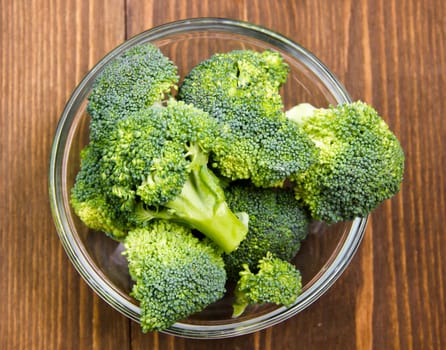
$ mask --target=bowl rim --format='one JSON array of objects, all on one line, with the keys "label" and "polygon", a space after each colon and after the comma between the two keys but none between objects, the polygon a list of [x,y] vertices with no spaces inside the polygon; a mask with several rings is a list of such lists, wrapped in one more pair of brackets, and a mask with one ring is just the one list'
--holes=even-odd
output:
[{"label": "bowl rim", "polygon": [[[50,155],[48,183],[51,211],[58,235],[65,251],[77,271],[91,288],[104,300],[115,309],[134,321],[139,322],[140,309],[113,286],[111,282],[96,270],[85,249],[76,241],[71,232],[71,224],[66,212],[57,205],[63,202],[68,205],[63,193],[64,175],[65,166],[57,167],[64,162],[66,152],[64,146],[69,136],[70,123],[67,124],[71,110],[79,106],[86,96],[86,88],[96,77],[105,64],[129,48],[140,43],[153,41],[175,34],[202,31],[236,33],[263,41],[283,50],[303,63],[307,69],[320,78],[338,103],[351,102],[351,98],[344,87],[331,71],[312,53],[294,41],[270,29],[244,21],[215,17],[198,17],[165,23],[137,34],[116,47],[102,58],[84,77],[75,89],[66,104],[56,128]],[[325,264],[325,269],[318,275],[318,279],[298,297],[295,303],[290,308],[280,307],[264,315],[228,324],[210,325],[200,325],[178,322],[162,332],[168,334],[190,338],[225,338],[243,335],[264,329],[288,319],[308,307],[329,289],[347,267],[355,254],[363,238],[368,219],[368,217],[354,219],[350,230],[344,242],[338,247],[336,256]]]}]

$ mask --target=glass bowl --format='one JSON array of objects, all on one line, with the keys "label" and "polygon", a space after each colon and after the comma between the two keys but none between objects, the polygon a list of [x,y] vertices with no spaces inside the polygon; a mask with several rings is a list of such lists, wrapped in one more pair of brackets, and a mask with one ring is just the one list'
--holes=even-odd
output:
[{"label": "glass bowl", "polygon": [[[108,62],[135,45],[149,42],[158,46],[162,52],[177,63],[181,78],[197,63],[217,52],[223,52],[235,49],[276,50],[283,55],[291,70],[288,81],[282,90],[285,107],[289,108],[300,102],[307,102],[319,107],[351,101],[348,93],[332,73],[313,55],[303,47],[289,39],[268,29],[244,22],[218,18],[197,18],[169,23],[146,31],[132,38],[113,50],[92,68],[74,91],[61,116],[55,135],[51,153],[49,173],[49,190],[53,216],[62,244],[74,266],[92,289],[114,308],[137,323],[141,314],[138,304],[129,294],[131,286],[125,258],[121,255],[123,246],[107,237],[103,233],[90,230],[77,218],[69,204],[70,191],[79,168],[79,152],[88,142],[89,118],[86,112],[87,99],[94,80]],[[367,218],[358,218],[352,221],[328,226],[318,223],[312,225],[308,237],[303,243],[300,251],[293,261],[302,273],[303,291],[292,306],[288,308],[269,305],[250,307],[241,318],[231,319],[231,299],[229,295],[203,311],[171,326],[165,333],[192,338],[221,338],[242,335],[263,329],[294,316],[314,302],[330,287],[346,268],[358,248],[365,230]]]}]

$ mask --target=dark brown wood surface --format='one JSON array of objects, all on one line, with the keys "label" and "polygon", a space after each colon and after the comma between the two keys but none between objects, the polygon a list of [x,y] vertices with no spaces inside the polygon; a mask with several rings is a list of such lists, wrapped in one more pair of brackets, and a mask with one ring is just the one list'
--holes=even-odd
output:
[{"label": "dark brown wood surface", "polygon": [[[189,0],[117,0],[105,1],[47,0],[0,0],[0,349],[215,349],[270,350],[293,349],[446,349],[446,237],[444,223],[446,216],[446,45],[446,3],[442,0],[332,0]],[[137,324],[126,319],[95,295],[71,265],[58,239],[49,208],[47,177],[51,143],[58,119],[71,92],[96,61],[127,38],[164,22],[199,16],[231,17],[267,26],[297,41],[317,55],[342,81],[353,98],[371,103],[384,117],[400,139],[407,155],[405,180],[401,192],[373,212],[363,243],[351,264],[339,280],[318,302],[288,321],[258,333],[231,339],[206,341],[191,340],[155,333],[142,335]]]}]

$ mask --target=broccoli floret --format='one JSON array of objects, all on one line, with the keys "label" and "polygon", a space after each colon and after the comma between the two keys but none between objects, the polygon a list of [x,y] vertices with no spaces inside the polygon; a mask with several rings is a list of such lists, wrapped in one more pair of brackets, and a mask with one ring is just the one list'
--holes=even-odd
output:
[{"label": "broccoli floret", "polygon": [[235,300],[233,304],[233,318],[238,317],[245,311],[246,307],[252,304],[260,304],[271,303],[287,307],[291,306],[294,303],[301,292],[302,284],[300,271],[293,265],[288,262],[275,257],[270,253],[260,260],[258,264],[258,273],[251,272],[248,266],[244,264],[244,269],[240,273],[240,278],[237,283],[235,290]]},{"label": "broccoli floret", "polygon": [[124,242],[125,249],[123,253],[127,257],[130,276],[134,282],[131,294],[140,303],[141,313],[141,327],[144,332],[150,331],[163,330],[194,313],[201,311],[207,306],[223,297],[225,292],[226,274],[224,268],[224,263],[219,252],[211,245],[194,237],[189,229],[181,225],[171,222],[157,220],[152,222],[146,227],[130,231]]},{"label": "broccoli floret", "polygon": [[208,155],[213,145],[218,141],[220,130],[217,123],[204,112],[183,102],[172,100],[165,106],[154,105],[136,112],[116,122],[115,126],[109,132],[107,137],[95,142],[96,148],[101,151],[100,158],[88,171],[93,175],[87,179],[101,178],[101,186],[97,187],[100,193],[107,192],[107,198],[120,212],[125,214],[130,226],[140,226],[156,218],[161,218],[181,222],[200,231],[211,239],[226,252],[234,250],[247,233],[247,228],[228,207],[219,180],[207,167]]},{"label": "broccoli floret", "polygon": [[225,189],[226,200],[232,212],[243,212],[248,214],[248,234],[236,250],[229,254],[223,255],[229,280],[237,280],[245,263],[251,271],[255,271],[259,260],[269,252],[273,253],[277,257],[287,261],[291,260],[296,254],[300,248],[302,240],[306,238],[308,229],[309,217],[307,212],[295,198],[292,189],[285,189],[259,188],[246,181],[236,181],[229,184]]},{"label": "broccoli floret", "polygon": [[212,163],[219,174],[232,180],[241,179],[250,179],[256,186],[267,187],[281,186],[289,175],[303,171],[311,164],[314,156],[314,146],[298,127],[287,120],[283,111],[283,104],[279,89],[286,80],[289,68],[280,54],[272,51],[257,52],[250,50],[236,50],[231,52],[216,54],[194,67],[185,78],[179,89],[178,98],[206,111],[220,123],[225,131],[226,142],[222,142],[213,150]]},{"label": "broccoli floret", "polygon": [[96,139],[107,133],[107,128],[118,120],[124,118],[131,113],[159,102],[171,95],[172,90],[176,89],[179,79],[176,66],[173,62],[163,55],[159,48],[151,44],[144,44],[133,47],[111,61],[98,76],[94,81],[92,91],[88,98],[87,111],[91,117],[90,129],[92,139]]},{"label": "broccoli floret", "polygon": [[81,151],[81,168],[76,177],[76,180],[71,192],[70,202],[75,212],[84,223],[89,227],[95,230],[102,231],[116,240],[123,238],[131,227],[126,217],[125,212],[121,211],[108,195],[108,191],[104,186],[98,167],[100,157],[100,153],[93,144],[90,144]]},{"label": "broccoli floret", "polygon": [[315,219],[331,223],[366,216],[381,203],[398,192],[403,178],[405,156],[397,137],[393,134],[385,122],[372,107],[360,101],[348,103],[334,107],[317,109],[307,104],[296,107],[287,112],[288,118],[299,125],[315,144],[319,151],[318,160],[305,172],[292,177],[295,184],[295,195],[306,204]]}]

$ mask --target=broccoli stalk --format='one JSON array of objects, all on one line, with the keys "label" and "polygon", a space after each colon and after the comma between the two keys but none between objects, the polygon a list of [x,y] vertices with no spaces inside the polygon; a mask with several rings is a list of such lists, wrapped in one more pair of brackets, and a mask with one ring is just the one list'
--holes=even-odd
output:
[{"label": "broccoli stalk", "polygon": [[295,266],[288,262],[275,257],[271,253],[267,253],[267,255],[258,262],[258,273],[252,272],[245,263],[244,268],[240,273],[240,278],[237,283],[235,290],[235,300],[233,304],[233,318],[239,317],[249,305],[271,303],[288,307],[292,305],[300,294],[302,285],[300,272]]},{"label": "broccoli stalk", "polygon": [[192,159],[189,169],[189,173],[180,193],[171,200],[163,204],[163,209],[159,210],[151,210],[140,205],[135,213],[134,220],[138,225],[156,218],[177,221],[187,225],[203,233],[227,253],[234,251],[245,237],[247,231],[247,227],[229,208],[225,199],[225,195],[218,179],[207,166],[207,155],[196,145],[189,147],[188,153]]}]

